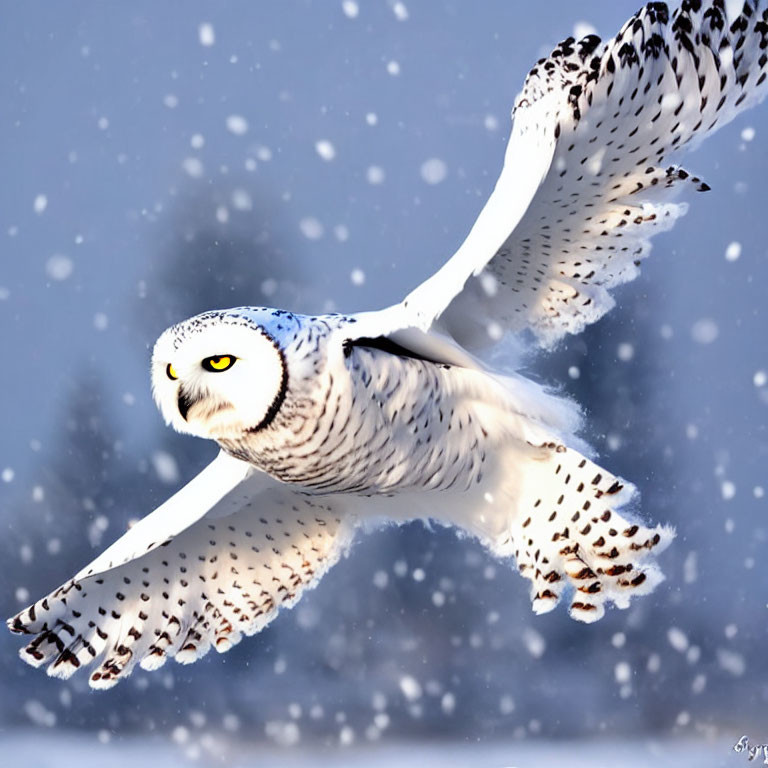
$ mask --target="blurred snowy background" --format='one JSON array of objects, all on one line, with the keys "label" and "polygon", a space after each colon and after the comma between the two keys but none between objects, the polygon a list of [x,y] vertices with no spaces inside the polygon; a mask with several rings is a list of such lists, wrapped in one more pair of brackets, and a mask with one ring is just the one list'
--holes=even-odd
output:
[{"label": "blurred snowy background", "polygon": [[[0,607],[5,617],[60,583],[210,461],[216,447],[168,432],[151,402],[147,364],[153,341],[168,324],[209,308],[262,303],[307,312],[377,308],[397,300],[453,252],[470,227],[500,170],[512,101],[533,62],[569,33],[613,35],[638,1],[525,3],[393,0],[263,2],[55,3],[4,4],[0,38],[0,243],[3,427],[0,437]],[[538,619],[530,611],[526,584],[506,563],[493,561],[478,545],[416,524],[368,536],[292,611],[226,655],[134,676],[108,693],[90,693],[84,676],[55,682],[17,660],[18,639],[0,633],[0,744],[38,765],[61,764],[61,754],[129,755],[132,738],[152,738],[159,755],[208,759],[215,754],[243,755],[246,743],[268,743],[285,765],[308,749],[368,751],[417,740],[422,748],[391,760],[429,764],[432,745],[459,738],[466,765],[547,764],[578,752],[550,746],[553,739],[601,741],[607,765],[623,750],[662,766],[661,753],[686,765],[739,765],[745,757],[728,751],[742,732],[768,742],[768,579],[765,558],[768,536],[768,352],[766,179],[768,110],[764,104],[715,136],[685,163],[712,185],[671,234],[660,236],[639,280],[619,292],[619,308],[587,333],[535,363],[538,375],[561,383],[589,409],[590,439],[608,467],[639,484],[647,517],[676,525],[679,535],[662,560],[668,579],[656,593],[590,627],[576,623],[562,609]],[[672,739],[685,746],[665,752],[647,746]]]}]

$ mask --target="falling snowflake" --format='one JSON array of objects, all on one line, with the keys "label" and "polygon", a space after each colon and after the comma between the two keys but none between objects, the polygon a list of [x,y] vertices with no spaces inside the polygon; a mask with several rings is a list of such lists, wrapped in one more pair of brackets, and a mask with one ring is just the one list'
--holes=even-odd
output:
[{"label": "falling snowflake", "polygon": [[215,31],[213,25],[207,22],[199,24],[198,31],[198,35],[200,44],[205,47],[209,47],[215,45]]}]

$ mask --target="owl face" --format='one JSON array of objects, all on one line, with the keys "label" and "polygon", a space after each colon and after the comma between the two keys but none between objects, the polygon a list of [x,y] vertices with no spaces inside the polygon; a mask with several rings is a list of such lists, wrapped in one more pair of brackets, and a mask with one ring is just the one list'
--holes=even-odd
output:
[{"label": "owl face", "polygon": [[211,439],[231,438],[263,428],[272,419],[282,403],[287,385],[287,372],[283,353],[279,345],[262,326],[248,318],[234,313],[214,312],[198,316],[170,328],[164,332],[155,345],[152,361],[152,385],[154,398],[167,424],[172,425],[177,431]]}]

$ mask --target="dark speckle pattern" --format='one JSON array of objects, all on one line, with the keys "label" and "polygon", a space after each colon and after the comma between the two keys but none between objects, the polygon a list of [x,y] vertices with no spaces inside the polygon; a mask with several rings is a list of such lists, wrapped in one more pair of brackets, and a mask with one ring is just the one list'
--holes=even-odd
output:
[{"label": "dark speckle pattern", "polygon": [[[617,36],[604,44],[593,34],[579,41],[567,38],[531,70],[515,108],[515,123],[511,143],[526,142],[544,154],[554,140],[552,164],[522,219],[495,254],[477,252],[473,269],[486,265],[484,274],[470,278],[461,294],[444,310],[442,322],[468,347],[488,344],[488,326],[515,332],[530,328],[543,346],[550,346],[567,333],[577,333],[614,306],[610,290],[638,275],[638,264],[650,252],[650,238],[671,227],[686,207],[672,200],[678,191],[707,191],[709,185],[675,164],[680,151],[693,146],[768,93],[768,10],[763,2],[746,2],[740,16],[729,26],[722,0],[684,2],[671,14],[665,3],[650,3],[629,19]],[[526,171],[514,164],[504,171],[517,179]],[[418,289],[409,299],[418,307]]]},{"label": "dark speckle pattern", "polygon": [[636,490],[576,452],[559,443],[539,445],[540,460],[528,469],[519,512],[509,531],[509,539],[498,542],[501,552],[513,548],[519,572],[531,581],[531,597],[535,612],[544,613],[554,608],[567,587],[571,595],[570,615],[587,623],[601,619],[608,601],[626,608],[631,596],[649,593],[663,578],[653,558],[671,542],[673,532],[662,526],[649,528],[625,518],[619,511],[634,499]]},{"label": "dark speckle pattern", "polygon": [[66,678],[83,666],[97,663],[90,675],[91,687],[107,689],[129,674],[137,662],[147,669],[156,669],[171,657],[184,664],[194,661],[213,648],[221,652],[264,627],[282,606],[293,605],[305,587],[310,586],[338,559],[352,532],[343,502],[334,497],[314,498],[275,485],[257,494],[239,488],[230,503],[241,510],[222,519],[202,519],[163,546],[99,576],[70,581],[8,622],[12,631],[36,634],[20,655],[33,666],[46,667],[49,675]]},{"label": "dark speckle pattern", "polygon": [[394,344],[389,352],[379,347],[350,344],[345,336],[343,322],[317,317],[314,323],[305,323],[302,332],[285,352],[290,366],[290,385],[283,404],[269,428],[259,433],[219,441],[223,448],[236,457],[249,462],[285,482],[295,483],[315,492],[386,493],[408,489],[421,490],[467,488],[480,482],[489,445],[478,411],[468,394],[487,388],[487,377],[479,371],[455,368],[399,353]]}]

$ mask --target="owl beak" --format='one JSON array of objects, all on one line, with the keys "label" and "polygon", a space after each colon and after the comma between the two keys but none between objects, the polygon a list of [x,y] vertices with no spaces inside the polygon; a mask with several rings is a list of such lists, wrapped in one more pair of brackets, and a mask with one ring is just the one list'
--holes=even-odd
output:
[{"label": "owl beak", "polygon": [[198,399],[191,396],[184,390],[183,386],[180,385],[177,400],[178,410],[184,421],[188,421],[188,413],[190,409],[198,400]]}]

